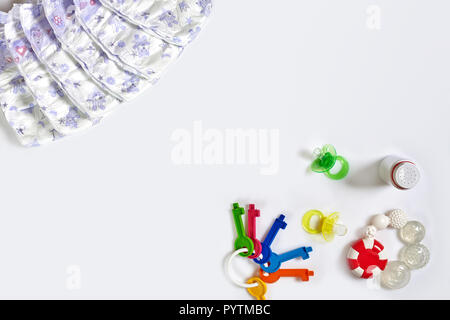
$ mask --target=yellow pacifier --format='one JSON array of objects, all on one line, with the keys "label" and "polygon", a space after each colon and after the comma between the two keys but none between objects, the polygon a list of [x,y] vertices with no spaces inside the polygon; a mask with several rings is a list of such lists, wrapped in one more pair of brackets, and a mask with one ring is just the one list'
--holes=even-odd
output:
[{"label": "yellow pacifier", "polygon": [[[337,212],[333,213],[326,217],[321,211],[315,210],[311,210],[306,212],[302,219],[302,225],[305,231],[312,234],[316,234],[321,233],[326,241],[330,241],[333,240],[335,235],[344,236],[347,232],[347,227],[344,225],[336,223],[339,218],[339,213]],[[318,219],[314,226],[311,226],[311,221],[314,216]]]}]

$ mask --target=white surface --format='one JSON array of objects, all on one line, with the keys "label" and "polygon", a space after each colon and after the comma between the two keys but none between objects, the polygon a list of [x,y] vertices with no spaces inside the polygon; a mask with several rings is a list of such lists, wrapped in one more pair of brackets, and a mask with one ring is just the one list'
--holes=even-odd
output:
[{"label": "white surface", "polygon": [[[234,232],[231,203],[238,200],[243,205],[254,201],[262,212],[257,221],[257,234],[261,238],[279,213],[286,212],[288,227],[280,232],[272,247],[279,253],[307,244],[314,249],[308,262],[290,261],[285,267],[305,267],[315,270],[315,276],[305,284],[290,278],[268,285],[267,299],[355,298],[359,299],[450,298],[450,231],[450,217],[448,213],[450,138],[449,120],[450,80],[449,2],[444,0],[429,2],[414,0],[277,1],[259,0],[218,0],[214,16],[200,37],[156,87],[122,108],[100,126],[82,135],[43,148],[27,149],[20,147],[3,121],[0,130],[1,179],[0,242],[0,298],[200,298],[251,299],[245,290],[235,286],[225,277],[223,266],[226,256],[233,250]],[[357,239],[373,214],[401,207],[414,219],[422,222],[428,230],[424,242],[431,251],[431,261],[424,269],[412,271],[411,283],[402,290],[369,289],[365,281],[353,277],[346,265],[345,257],[349,244]],[[273,175],[261,175],[259,165],[175,165],[171,159],[173,133],[178,129],[192,130],[195,120],[202,120],[203,127],[220,130],[241,128],[279,129],[279,171]],[[417,161],[423,174],[420,182],[414,189],[404,192],[384,184],[377,176],[377,161],[390,153],[408,156]],[[301,215],[313,207],[328,214],[338,210],[350,233],[325,244],[316,242],[301,229]],[[351,171],[345,181],[333,181],[320,174],[309,173],[306,154],[327,142],[350,161]],[[383,230],[376,237],[386,246],[387,257],[395,257],[402,245],[393,230]],[[381,29],[373,31],[366,26],[367,8],[374,5],[381,9]],[[249,277],[256,268],[253,263],[237,258],[235,267],[239,276]],[[67,272],[77,275],[81,270],[81,288]]]}]

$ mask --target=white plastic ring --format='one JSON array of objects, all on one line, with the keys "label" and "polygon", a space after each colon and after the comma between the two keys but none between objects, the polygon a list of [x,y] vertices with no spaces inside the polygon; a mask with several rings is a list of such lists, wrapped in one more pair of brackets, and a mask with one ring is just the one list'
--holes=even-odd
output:
[{"label": "white plastic ring", "polygon": [[226,265],[226,271],[228,275],[232,282],[238,286],[245,288],[250,288],[258,286],[259,284],[255,282],[250,284],[239,281],[235,275],[232,267],[232,263],[234,258],[241,253],[247,253],[249,249],[245,248],[242,248],[235,251],[228,257]]}]

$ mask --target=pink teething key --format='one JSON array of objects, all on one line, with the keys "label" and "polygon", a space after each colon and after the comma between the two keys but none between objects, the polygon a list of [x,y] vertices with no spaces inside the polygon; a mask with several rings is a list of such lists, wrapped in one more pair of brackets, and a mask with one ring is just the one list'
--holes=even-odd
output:
[{"label": "pink teething key", "polygon": [[256,238],[256,217],[260,217],[260,210],[256,209],[254,204],[249,204],[248,213],[247,211],[248,219],[248,237],[253,241],[254,245],[254,251],[252,255],[248,256],[248,258],[253,259],[257,257],[261,254],[262,249],[261,242],[257,239]]}]

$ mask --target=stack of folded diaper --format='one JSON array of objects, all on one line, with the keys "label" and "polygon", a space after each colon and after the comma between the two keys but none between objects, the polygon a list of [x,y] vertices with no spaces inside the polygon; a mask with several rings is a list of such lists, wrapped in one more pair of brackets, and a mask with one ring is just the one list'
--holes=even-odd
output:
[{"label": "stack of folded diaper", "polygon": [[75,133],[95,125],[122,103],[130,100],[156,83],[170,64],[179,57],[185,47],[198,35],[211,11],[211,0],[41,0],[36,3],[16,4],[8,14],[0,12],[0,108],[22,144],[28,146],[38,146]]}]

